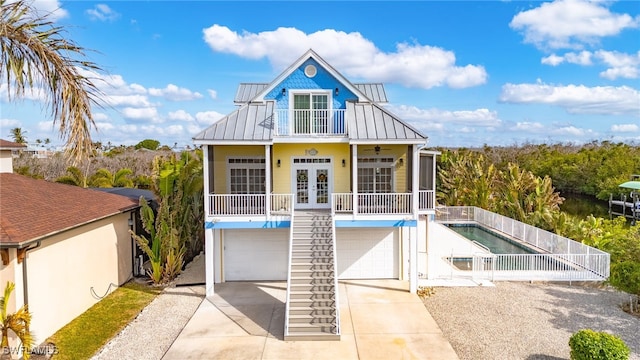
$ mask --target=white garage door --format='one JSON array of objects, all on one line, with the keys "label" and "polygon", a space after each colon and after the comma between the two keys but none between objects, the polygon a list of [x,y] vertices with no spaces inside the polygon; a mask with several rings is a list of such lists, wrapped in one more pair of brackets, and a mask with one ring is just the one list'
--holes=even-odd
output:
[{"label": "white garage door", "polygon": [[337,233],[337,263],[339,279],[373,279],[392,278],[397,279],[399,276],[398,255],[399,251],[397,233],[394,229],[384,228],[361,228],[357,229],[336,229]]},{"label": "white garage door", "polygon": [[226,230],[224,238],[224,257],[225,281],[282,280],[287,280],[288,262],[288,237],[289,233],[287,229],[244,229],[242,230]]}]

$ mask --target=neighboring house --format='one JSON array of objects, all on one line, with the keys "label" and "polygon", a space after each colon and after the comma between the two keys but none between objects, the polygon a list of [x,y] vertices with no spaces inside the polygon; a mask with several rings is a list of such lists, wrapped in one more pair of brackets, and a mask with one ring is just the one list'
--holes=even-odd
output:
[{"label": "neighboring house", "polygon": [[[137,200],[118,195],[40,180],[3,171],[0,175],[0,288],[4,289],[7,281],[15,282],[16,288],[9,311],[13,311],[27,303],[33,316],[30,329],[37,343],[43,342],[56,331],[99,301],[105,295],[131,278],[133,267],[132,253],[134,244],[129,233],[139,207]],[[9,152],[4,146],[0,153]]]},{"label": "neighboring house", "polygon": [[241,83],[234,99],[239,108],[193,137],[195,143],[203,148],[205,161],[206,293],[212,296],[215,282],[250,280],[288,280],[285,339],[339,338],[339,310],[337,306],[337,279],[399,279],[409,281],[410,292],[416,292],[419,273],[426,274],[426,244],[428,224],[434,220],[435,160],[437,152],[423,150],[427,142],[426,136],[383,107],[387,100],[383,84],[353,84],[313,51],[309,50],[270,83]]},{"label": "neighboring house", "polygon": [[22,151],[28,147],[26,145],[1,139],[0,140],[0,172],[6,172],[13,173],[13,158],[12,153]]}]

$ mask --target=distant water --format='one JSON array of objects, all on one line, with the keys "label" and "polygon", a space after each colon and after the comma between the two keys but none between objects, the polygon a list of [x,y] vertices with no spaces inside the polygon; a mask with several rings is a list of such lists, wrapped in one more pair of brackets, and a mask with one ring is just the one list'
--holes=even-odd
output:
[{"label": "distant water", "polygon": [[567,213],[581,218],[585,218],[590,215],[598,217],[608,218],[608,202],[599,200],[594,197],[575,194],[561,194],[565,199],[564,203],[560,206],[561,210]]}]

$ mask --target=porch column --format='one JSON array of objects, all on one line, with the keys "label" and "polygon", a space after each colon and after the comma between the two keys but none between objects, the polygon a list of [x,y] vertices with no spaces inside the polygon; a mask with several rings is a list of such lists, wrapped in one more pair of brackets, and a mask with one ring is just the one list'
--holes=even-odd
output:
[{"label": "porch column", "polygon": [[358,168],[358,163],[357,159],[358,155],[358,148],[357,144],[352,144],[352,157],[351,161],[352,167],[352,198],[353,216],[356,216],[358,213],[358,178],[357,174]]},{"label": "porch column", "polygon": [[211,185],[209,181],[210,177],[209,172],[214,170],[209,167],[209,155],[210,157],[209,147],[210,145],[202,145],[203,155],[203,174],[204,180],[203,184],[204,202],[204,209],[205,223],[208,217],[211,213],[210,204],[209,198],[212,191],[211,191],[210,187]]},{"label": "porch column", "polygon": [[265,147],[265,210],[266,220],[269,221],[271,216],[270,211],[271,207],[270,203],[271,203],[271,151],[270,145],[266,144]]},{"label": "porch column", "polygon": [[205,229],[205,264],[206,296],[210,296],[214,295],[214,270],[215,266],[214,257],[214,228]]},{"label": "porch column", "polygon": [[409,273],[410,289],[410,293],[417,293],[418,281],[418,260],[417,256],[418,252],[417,239],[417,226],[410,226],[409,229],[409,244],[410,260]]},{"label": "porch column", "polygon": [[419,204],[419,183],[420,175],[419,171],[420,157],[418,146],[414,144],[412,147],[413,156],[412,157],[412,173],[413,175],[411,180],[412,182],[412,210],[413,218],[417,220],[419,218],[418,214]]}]

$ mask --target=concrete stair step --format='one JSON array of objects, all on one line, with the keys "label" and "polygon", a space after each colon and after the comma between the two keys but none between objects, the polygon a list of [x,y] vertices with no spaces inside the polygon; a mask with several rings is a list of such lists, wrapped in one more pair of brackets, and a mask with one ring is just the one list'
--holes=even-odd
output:
[{"label": "concrete stair step", "polygon": [[290,306],[297,307],[308,307],[312,308],[317,307],[323,308],[334,307],[336,306],[335,300],[331,299],[289,299]]},{"label": "concrete stair step", "polygon": [[335,291],[335,287],[333,284],[329,285],[322,285],[302,284],[290,284],[290,290],[293,291]]},{"label": "concrete stair step", "polygon": [[341,336],[331,332],[332,333],[323,332],[319,332],[315,333],[311,332],[302,333],[290,334],[284,336],[284,341],[339,341]]},{"label": "concrete stair step", "polygon": [[319,316],[335,316],[336,312],[335,308],[331,307],[319,307],[315,308],[305,307],[297,307],[293,306],[295,307],[290,307],[289,316],[296,315]]}]

